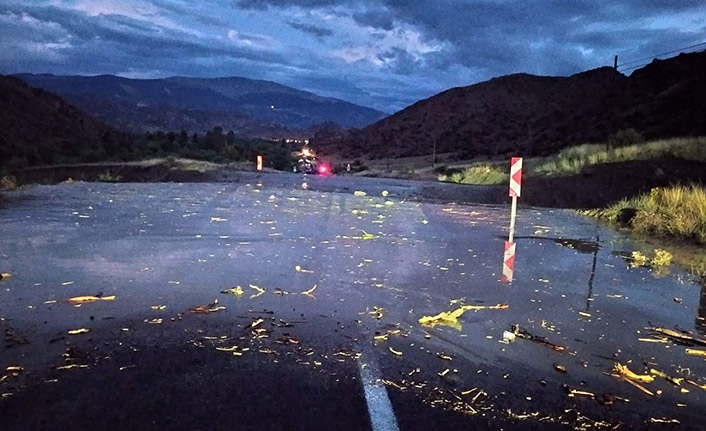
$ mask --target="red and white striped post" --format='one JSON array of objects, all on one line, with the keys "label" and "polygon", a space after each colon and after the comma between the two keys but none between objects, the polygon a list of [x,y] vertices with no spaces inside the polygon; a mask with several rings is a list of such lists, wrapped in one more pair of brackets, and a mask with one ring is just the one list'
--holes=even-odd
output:
[{"label": "red and white striped post", "polygon": [[256,170],[258,171],[262,171],[263,169],[263,156],[261,155],[257,155],[256,160]]},{"label": "red and white striped post", "polygon": [[515,222],[517,206],[517,199],[521,194],[522,158],[518,157],[513,157],[511,161],[510,180],[509,195],[512,199],[511,216],[509,237],[505,244],[503,259],[503,267],[501,280],[505,283],[512,283],[514,274],[515,253],[516,245],[513,241],[514,237]]},{"label": "red and white striped post", "polygon": [[502,282],[507,283],[512,283],[513,279],[514,272],[515,252],[516,244],[509,242],[505,242],[505,249],[503,259]]},{"label": "red and white striped post", "polygon": [[521,194],[522,163],[523,159],[520,157],[513,157],[511,161],[510,180],[509,195],[512,199],[511,217],[510,224],[509,242],[512,243],[514,238],[514,233],[517,203],[517,199]]}]

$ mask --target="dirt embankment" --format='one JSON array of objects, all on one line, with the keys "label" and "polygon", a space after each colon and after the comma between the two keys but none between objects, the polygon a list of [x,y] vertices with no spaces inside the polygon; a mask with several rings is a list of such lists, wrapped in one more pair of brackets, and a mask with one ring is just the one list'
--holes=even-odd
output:
[{"label": "dirt embankment", "polygon": [[557,177],[527,178],[523,184],[521,202],[535,206],[548,207],[577,208],[583,209],[604,207],[619,200],[650,192],[651,188],[690,183],[706,184],[706,164],[671,158],[662,158],[646,161],[635,161],[597,165],[586,167],[581,174],[569,177]]},{"label": "dirt embankment", "polygon": [[[679,159],[664,158],[651,160],[598,165],[585,168],[581,174],[568,177],[528,177],[523,180],[521,205],[562,208],[600,208],[621,199],[648,192],[653,188],[677,184],[694,183],[706,184],[706,167],[703,163],[691,162]],[[242,171],[223,165],[211,165],[206,169],[187,169],[161,164],[108,164],[71,165],[25,169],[15,174],[21,184],[49,184],[62,182],[71,179],[77,181],[162,182],[222,182],[235,183],[256,181],[279,187],[301,186],[302,175],[282,172],[266,172],[262,173]],[[430,181],[419,181],[383,178],[368,178],[336,175],[331,177],[308,176],[311,190],[330,191],[347,191],[370,188],[374,194],[377,189],[396,188],[400,190],[399,196],[406,199],[413,199],[492,204],[503,204],[509,202],[506,185],[481,186],[453,184]]]}]

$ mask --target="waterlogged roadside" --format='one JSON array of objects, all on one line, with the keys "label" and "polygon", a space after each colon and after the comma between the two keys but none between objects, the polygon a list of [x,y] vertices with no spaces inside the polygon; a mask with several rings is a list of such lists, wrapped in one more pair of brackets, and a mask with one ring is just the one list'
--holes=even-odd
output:
[{"label": "waterlogged roadside", "polygon": [[[632,429],[652,426],[651,421],[679,421],[682,429],[698,429],[705,402],[706,361],[693,351],[706,350],[695,341],[705,337],[706,296],[689,274],[671,265],[668,272],[631,264],[631,255],[643,245],[564,210],[521,209],[518,221],[516,266],[513,284],[500,283],[508,211],[506,207],[425,203],[406,200],[407,189],[364,188],[350,182],[347,191],[318,191],[305,179],[295,188],[256,183],[230,184],[72,184],[36,187],[13,194],[13,205],[0,211],[0,271],[11,275],[0,280],[0,320],[5,337],[0,363],[3,372],[1,412],[22,407],[48,419],[58,411],[33,398],[38,392],[92,387],[108,373],[116,384],[167,389],[170,375],[185,394],[191,384],[199,398],[224,406],[233,395],[222,387],[257,387],[283,396],[270,406],[271,421],[278,416],[279,403],[298,396],[264,373],[238,373],[234,380],[212,370],[217,366],[260,370],[298,368],[291,382],[303,380],[331,395],[351,388],[351,403],[361,406],[356,383],[357,362],[378,364],[402,429],[421,429],[442,410],[444,419],[460,426],[484,422],[509,429],[529,426],[601,429],[625,422]],[[80,395],[71,412],[79,418],[81,409],[105,408],[104,415],[124,415],[116,405],[93,405],[89,395]],[[166,372],[158,373],[155,360],[168,350],[173,357]],[[318,398],[320,411],[329,411],[334,403]],[[159,407],[165,416],[179,404],[175,401]],[[63,423],[75,425],[70,414],[62,413]],[[138,385],[134,373],[151,384]],[[96,388],[100,400],[110,398]]]}]

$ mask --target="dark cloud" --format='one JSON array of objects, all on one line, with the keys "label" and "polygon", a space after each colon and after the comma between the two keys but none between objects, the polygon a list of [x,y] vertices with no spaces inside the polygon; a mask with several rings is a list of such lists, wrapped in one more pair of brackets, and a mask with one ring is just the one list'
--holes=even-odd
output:
[{"label": "dark cloud", "polygon": [[[151,3],[163,10],[169,12],[182,16],[187,16],[200,23],[216,27],[227,27],[228,23],[224,20],[211,14],[203,13],[193,7],[189,7],[169,1],[161,0],[151,0]],[[216,8],[207,6],[201,9],[208,11],[211,10],[217,12]]]},{"label": "dark cloud", "polygon": [[256,0],[237,0],[232,3],[236,8],[246,9],[265,10],[269,8],[302,7],[300,8],[321,8],[339,4],[344,4],[344,2],[325,0],[268,0],[264,1]]},{"label": "dark cloud", "polygon": [[[13,4],[0,5],[0,73],[30,72],[77,73],[117,73],[141,75],[229,76],[235,75],[272,80],[327,96],[337,97],[390,112],[451,87],[468,85],[500,75],[522,72],[545,75],[567,75],[613,63],[613,55],[619,55],[619,63],[647,57],[706,40],[706,4],[701,0],[666,1],[660,0],[575,0],[525,0],[521,1],[493,0],[237,0],[224,4],[218,0],[191,3],[186,0],[143,0],[147,8],[137,18],[118,14],[90,16],[69,6],[44,7]],[[295,30],[302,33],[291,38]]]},{"label": "dark cloud", "polygon": [[368,26],[379,29],[391,31],[394,27],[394,23],[392,19],[389,15],[367,11],[365,12],[353,13],[352,18],[358,23],[362,25]]},{"label": "dark cloud", "polygon": [[[45,7],[29,8],[23,7],[21,13],[43,22],[56,24],[72,35],[71,40],[72,45],[80,45],[83,51],[91,47],[104,45],[107,53],[131,53],[134,57],[134,64],[141,65],[143,61],[148,61],[153,58],[176,58],[191,59],[205,57],[231,56],[237,58],[263,62],[269,64],[291,64],[290,59],[280,53],[252,49],[222,43],[218,45],[199,41],[198,38],[189,38],[178,32],[162,28],[157,28],[143,21],[138,21],[124,16],[116,15],[89,17],[82,13],[53,7]],[[239,39],[251,41],[262,39],[256,36],[239,35]]]},{"label": "dark cloud", "polygon": [[316,37],[321,38],[333,35],[333,31],[327,28],[317,26],[309,24],[291,21],[287,23],[295,29],[312,35]]}]

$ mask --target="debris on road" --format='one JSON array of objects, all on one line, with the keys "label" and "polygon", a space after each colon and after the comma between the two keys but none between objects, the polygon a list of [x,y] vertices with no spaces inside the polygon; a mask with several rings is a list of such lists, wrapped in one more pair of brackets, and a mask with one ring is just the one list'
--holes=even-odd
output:
[{"label": "debris on road", "polygon": [[661,371],[660,371],[653,368],[651,369],[650,370],[650,374],[660,377],[668,381],[674,385],[677,386],[681,386],[681,383],[686,379],[682,378],[678,378],[672,377]]},{"label": "debris on road", "polygon": [[706,350],[691,349],[687,348],[685,351],[686,354],[691,355],[697,356],[706,357]]},{"label": "debris on road", "polygon": [[68,334],[71,335],[76,335],[90,332],[90,329],[86,328],[78,328],[80,329],[70,330],[69,329]]},{"label": "debris on road", "polygon": [[235,295],[236,297],[240,297],[245,293],[240,285],[227,289],[223,290],[222,289],[221,293]]},{"label": "debris on road", "polygon": [[433,316],[424,316],[419,319],[418,323],[424,326],[433,327],[437,325],[442,325],[454,327],[456,329],[460,329],[460,323],[458,322],[458,318],[467,311],[472,310],[495,309],[506,309],[510,306],[506,304],[498,304],[490,306],[472,305],[464,305],[455,310],[440,313]]},{"label": "debris on road", "polygon": [[640,375],[633,372],[625,365],[616,362],[614,365],[613,372],[615,374],[626,379],[645,383],[649,383],[654,381],[654,377],[650,375]]},{"label": "debris on road", "polygon": [[633,372],[626,366],[619,363],[615,363],[613,369],[612,376],[620,379],[634,386],[647,395],[654,396],[654,393],[649,390],[639,383],[649,383],[654,381],[654,377],[650,375],[640,375]]},{"label": "debris on road", "polygon": [[547,340],[547,338],[535,335],[519,327],[519,325],[511,325],[511,332],[515,334],[517,337],[542,344],[558,352],[561,352],[565,350],[565,347],[560,345],[555,344]]},{"label": "debris on road", "polygon": [[295,266],[295,270],[296,272],[307,273],[314,273],[314,271],[312,270],[305,269],[300,266],[301,265],[297,265]]},{"label": "debris on road", "polygon": [[116,298],[114,295],[110,296],[104,296],[100,293],[96,295],[89,295],[73,297],[66,300],[71,303],[81,303],[101,301],[112,301]]},{"label": "debris on road", "polygon": [[513,332],[507,331],[503,331],[503,341],[509,343],[516,341],[516,336]]},{"label": "debris on road", "polygon": [[20,366],[8,366],[5,370],[7,374],[0,376],[0,383],[1,383],[14,377],[18,377],[24,370],[24,368]]},{"label": "debris on road", "polygon": [[313,287],[305,291],[301,292],[302,296],[303,295],[309,296],[313,298],[313,293],[316,289],[317,288],[317,284],[314,284]]},{"label": "debris on road", "polygon": [[568,394],[569,399],[570,398],[574,398],[578,396],[583,396],[588,397],[592,399],[596,399],[596,395],[594,393],[587,391],[576,389],[571,388],[567,386],[565,388]]},{"label": "debris on road", "polygon": [[11,277],[13,275],[10,273],[6,273],[6,272],[4,273],[0,273],[0,280],[5,279],[7,279]]},{"label": "debris on road", "polygon": [[372,306],[374,307],[370,310],[366,309],[367,314],[373,316],[378,320],[379,320],[383,317],[384,313],[384,308],[377,306]]},{"label": "debris on road", "polygon": [[565,366],[557,363],[556,363],[552,365],[556,371],[563,373],[567,373],[567,370]]},{"label": "debris on road", "polygon": [[680,424],[680,421],[676,419],[656,418],[650,418],[649,422],[652,423],[671,424]]},{"label": "debris on road", "polygon": [[226,306],[220,306],[217,299],[212,303],[198,306],[190,308],[188,311],[192,313],[209,313],[221,311],[226,310]]},{"label": "debris on road", "polygon": [[696,338],[692,333],[684,331],[678,331],[667,328],[659,327],[650,327],[649,329],[655,334],[678,344],[690,346],[699,345],[706,346],[706,339]]},{"label": "debris on road", "polygon": [[256,298],[260,296],[265,293],[266,290],[255,285],[251,284],[250,283],[250,288],[254,289],[257,293],[254,294],[250,296],[251,299]]}]

